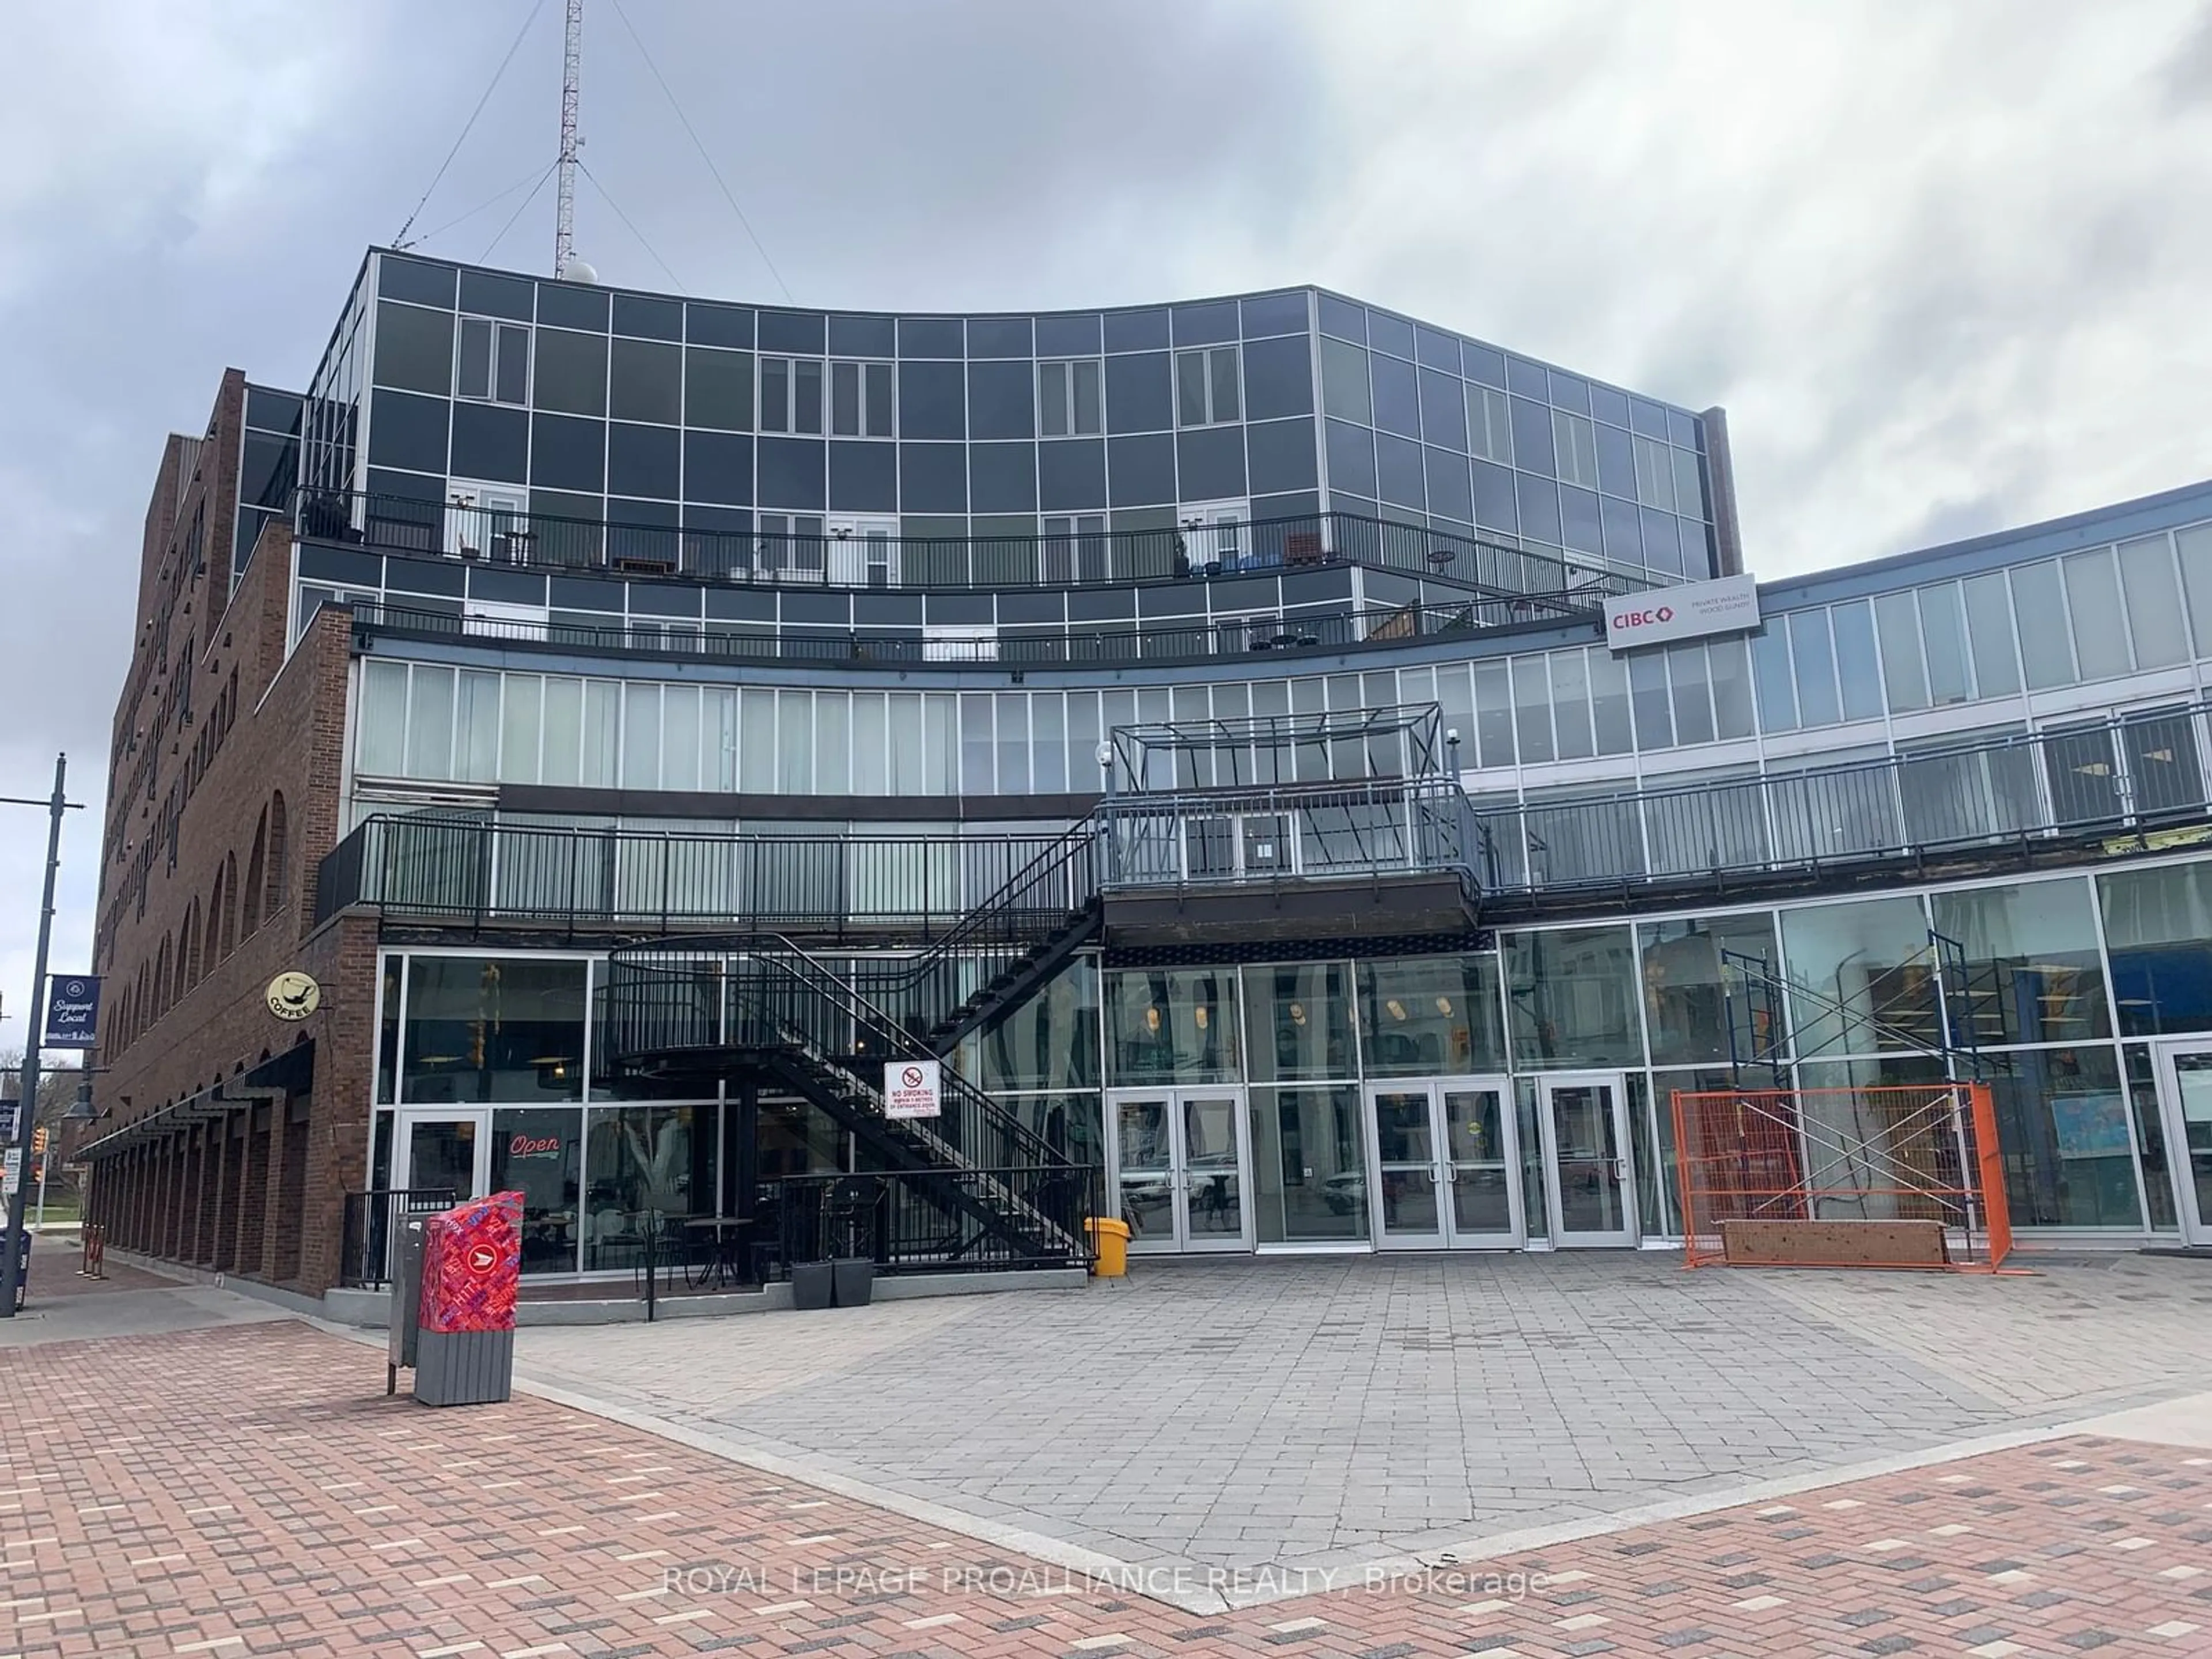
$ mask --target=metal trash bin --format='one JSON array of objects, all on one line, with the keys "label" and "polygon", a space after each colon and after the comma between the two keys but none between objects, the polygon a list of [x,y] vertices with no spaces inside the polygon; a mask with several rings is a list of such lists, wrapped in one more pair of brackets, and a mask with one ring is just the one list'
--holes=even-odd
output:
[{"label": "metal trash bin", "polygon": [[882,1184],[872,1177],[853,1176],[840,1181],[832,1188],[828,1214],[829,1249],[831,1269],[833,1305],[842,1308],[870,1305],[875,1268],[876,1209]]},{"label": "metal trash bin", "polygon": [[387,1395],[395,1394],[398,1370],[415,1368],[417,1363],[419,1311],[426,1217],[417,1214],[394,1216],[393,1231],[387,1246],[391,1256],[389,1309],[387,1317]]}]

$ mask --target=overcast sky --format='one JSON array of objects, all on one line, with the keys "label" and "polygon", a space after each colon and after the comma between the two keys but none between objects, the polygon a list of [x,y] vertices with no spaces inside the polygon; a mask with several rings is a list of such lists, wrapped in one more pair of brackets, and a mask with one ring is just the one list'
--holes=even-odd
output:
[{"label": "overcast sky", "polygon": [[[606,282],[743,300],[874,308],[989,309],[1119,304],[1315,282],[1694,408],[1729,408],[1748,568],[1768,577],[1903,550],[2204,478],[2212,354],[2212,5],[2185,0],[1574,3],[1574,0],[621,0],[761,240],[757,251],[662,93],[613,0],[587,0],[579,246]],[[131,631],[140,525],[165,434],[201,429],[225,365],[270,384],[304,385],[366,246],[394,239],[514,39],[533,0],[87,0],[0,12],[0,651],[15,693],[0,737],[0,793],[43,795],[58,747],[72,759],[56,971],[88,961],[111,716]],[[552,189],[522,204],[556,141],[561,0],[544,0],[470,139],[415,223],[428,252],[541,272],[550,265]],[[44,825],[34,810],[0,811],[0,1048],[22,1041]]]}]

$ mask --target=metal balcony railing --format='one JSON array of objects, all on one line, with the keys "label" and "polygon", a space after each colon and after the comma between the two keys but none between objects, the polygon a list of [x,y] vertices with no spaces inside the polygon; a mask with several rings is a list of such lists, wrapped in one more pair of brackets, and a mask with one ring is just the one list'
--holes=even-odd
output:
[{"label": "metal balcony railing", "polygon": [[966,669],[982,664],[1014,667],[1188,664],[1267,654],[1297,656],[1401,646],[1511,628],[1551,626],[1563,618],[1557,600],[1517,597],[1435,605],[1246,615],[1182,625],[1103,629],[1075,623],[1009,627],[977,638],[932,637],[921,629],[802,629],[733,623],[641,619],[593,623],[439,611],[402,602],[355,599],[350,604],[356,647],[372,649],[379,638],[483,641],[507,647],[593,654],[629,653],[735,665]]},{"label": "metal balcony railing", "polygon": [[897,928],[930,939],[961,924],[1061,839],[1054,836],[769,836],[532,826],[454,814],[376,815],[363,821],[322,860],[317,897],[318,923],[355,904],[375,904],[389,915],[482,924],[494,920],[674,927],[745,920],[762,928],[788,928],[814,935]]},{"label": "metal balcony railing", "polygon": [[[1532,912],[1553,899],[1581,903],[1599,889],[1629,896],[1859,868],[1910,872],[1930,858],[1987,850],[2057,860],[2088,843],[2112,852],[2212,841],[2207,738],[2212,705],[2195,704],[1842,765],[1494,805],[1468,799],[1448,776],[1115,794],[1096,809],[1097,886],[1334,878],[1400,871],[1462,870],[1487,901],[1511,896]],[[653,831],[524,828],[455,817],[370,818],[322,860],[319,918],[359,902],[380,905],[390,914],[617,925],[733,922],[810,933],[896,923],[935,939],[1063,843],[1060,836],[925,838],[670,835]],[[1075,878],[1060,871],[1034,889],[1037,923],[1061,915]]]},{"label": "metal balcony railing", "polygon": [[1352,563],[1442,577],[1497,595],[1568,600],[1577,615],[1607,597],[1650,586],[1648,580],[1576,563],[1559,553],[1527,548],[1496,536],[1465,534],[1335,512],[1247,522],[1031,536],[920,537],[872,528],[865,516],[841,525],[836,514],[785,515],[797,528],[730,531],[565,517],[456,498],[447,503],[372,492],[301,491],[295,501],[295,530],[304,538],[556,572],[602,571],[772,586],[952,591],[1112,586]]}]

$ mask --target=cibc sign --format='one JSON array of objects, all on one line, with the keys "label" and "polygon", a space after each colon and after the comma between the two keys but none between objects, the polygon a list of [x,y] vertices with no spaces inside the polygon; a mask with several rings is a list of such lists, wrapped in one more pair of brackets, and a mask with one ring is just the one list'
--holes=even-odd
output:
[{"label": "cibc sign", "polygon": [[1645,646],[1757,629],[1761,621],[1755,580],[1747,574],[1641,592],[1609,599],[1606,615],[1607,643],[1616,653]]}]

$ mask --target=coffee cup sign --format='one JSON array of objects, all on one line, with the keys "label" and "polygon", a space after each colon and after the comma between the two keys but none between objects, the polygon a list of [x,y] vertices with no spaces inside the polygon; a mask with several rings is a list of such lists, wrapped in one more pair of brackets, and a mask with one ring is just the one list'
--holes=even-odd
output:
[{"label": "coffee cup sign", "polygon": [[941,1115],[941,1061],[933,1060],[894,1060],[884,1066],[884,1095],[885,1116],[894,1119],[933,1118]]}]

